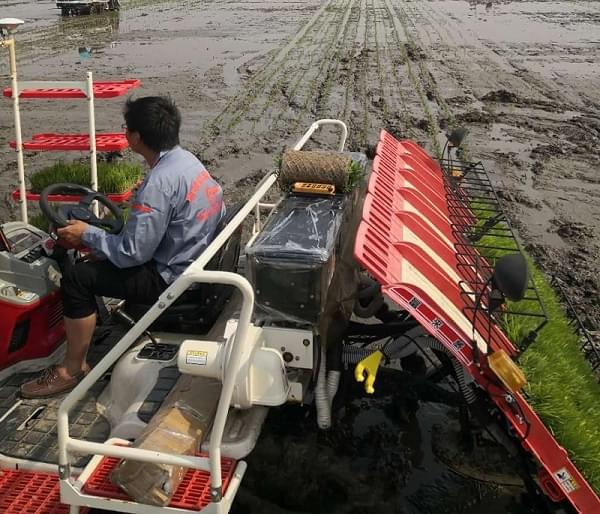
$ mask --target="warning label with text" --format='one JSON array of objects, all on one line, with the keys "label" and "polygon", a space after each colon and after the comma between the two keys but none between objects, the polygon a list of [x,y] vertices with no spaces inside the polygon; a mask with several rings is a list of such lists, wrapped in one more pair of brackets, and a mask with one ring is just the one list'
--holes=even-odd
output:
[{"label": "warning label with text", "polygon": [[186,364],[202,365],[206,365],[207,363],[208,352],[204,351],[188,351],[186,354]]}]

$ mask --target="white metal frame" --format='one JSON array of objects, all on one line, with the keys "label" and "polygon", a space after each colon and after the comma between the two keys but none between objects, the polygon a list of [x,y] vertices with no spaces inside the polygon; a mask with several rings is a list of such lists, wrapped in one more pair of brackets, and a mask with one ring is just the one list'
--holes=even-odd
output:
[{"label": "white metal frame", "polygon": [[[270,206],[259,202],[277,181],[278,172],[272,171],[259,182],[253,195],[215,239],[178,279],[167,288],[152,307],[121,339],[61,403],[58,413],[59,475],[61,482],[61,501],[71,505],[71,513],[79,512],[79,506],[88,506],[128,512],[179,512],[174,509],[144,506],[131,502],[123,502],[86,495],[80,491],[87,476],[86,472],[76,480],[71,477],[69,453],[74,452],[95,455],[95,466],[103,455],[146,462],[159,463],[209,471],[211,475],[211,497],[213,501],[203,512],[213,514],[227,514],[246,468],[245,462],[238,462],[234,480],[230,485],[225,496],[222,492],[221,469],[221,444],[239,367],[250,338],[248,336],[254,308],[254,292],[252,286],[246,278],[236,273],[205,270],[206,265],[255,208],[260,216],[260,207]],[[208,458],[174,454],[75,439],[69,435],[69,412],[95,382],[114,364],[166,309],[182,295],[191,285],[198,283],[214,283],[230,285],[238,289],[241,294],[242,302],[238,327],[235,334],[211,433]],[[294,148],[301,149],[315,131],[324,124],[341,125],[342,133],[339,149],[343,150],[347,135],[347,127],[340,120],[320,120],[313,124]],[[92,470],[91,463],[85,470]]]},{"label": "white metal frame", "polygon": [[[236,273],[204,270],[205,266],[239,226],[277,180],[277,172],[271,172],[260,182],[251,198],[194,263],[190,265],[180,277],[164,291],[152,308],[140,319],[62,402],[58,414],[59,474],[61,481],[61,500],[72,505],[91,505],[90,499],[81,494],[81,481],[72,482],[69,461],[70,452],[110,456],[148,462],[161,463],[211,471],[211,493],[216,505],[215,513],[226,513],[228,508],[222,501],[221,464],[221,442],[241,357],[244,351],[254,306],[254,291],[247,279]],[[239,326],[235,335],[228,368],[226,372],[212,429],[208,458],[171,454],[136,448],[129,448],[80,440],[70,437],[68,414],[72,407],[84,396],[87,391],[178,297],[194,283],[216,283],[234,286],[241,292],[242,300]],[[115,501],[95,498],[94,505],[115,508]],[[124,512],[139,512],[135,510],[124,510]]]}]

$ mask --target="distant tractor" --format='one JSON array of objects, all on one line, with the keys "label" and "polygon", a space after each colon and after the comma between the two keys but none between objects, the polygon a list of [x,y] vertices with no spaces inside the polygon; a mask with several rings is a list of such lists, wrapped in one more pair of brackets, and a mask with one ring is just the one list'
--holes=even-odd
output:
[{"label": "distant tractor", "polygon": [[56,4],[57,8],[61,10],[61,14],[65,16],[96,13],[109,10],[112,11],[120,10],[120,0],[57,0]]}]

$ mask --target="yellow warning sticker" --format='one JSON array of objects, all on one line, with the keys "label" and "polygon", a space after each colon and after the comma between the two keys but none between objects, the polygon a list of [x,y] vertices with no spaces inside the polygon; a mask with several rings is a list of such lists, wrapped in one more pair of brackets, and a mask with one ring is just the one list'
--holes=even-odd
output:
[{"label": "yellow warning sticker", "polygon": [[193,351],[191,350],[186,352],[186,364],[201,365],[206,365],[207,363],[208,352],[204,351]]}]

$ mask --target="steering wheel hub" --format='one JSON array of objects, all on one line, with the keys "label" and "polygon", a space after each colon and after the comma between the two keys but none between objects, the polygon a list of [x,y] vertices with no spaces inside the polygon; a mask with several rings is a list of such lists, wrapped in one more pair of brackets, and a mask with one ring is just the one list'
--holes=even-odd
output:
[{"label": "steering wheel hub", "polygon": [[76,206],[71,209],[70,210],[70,217],[81,221],[88,222],[91,218],[92,213],[87,209],[86,209],[82,207]]}]

